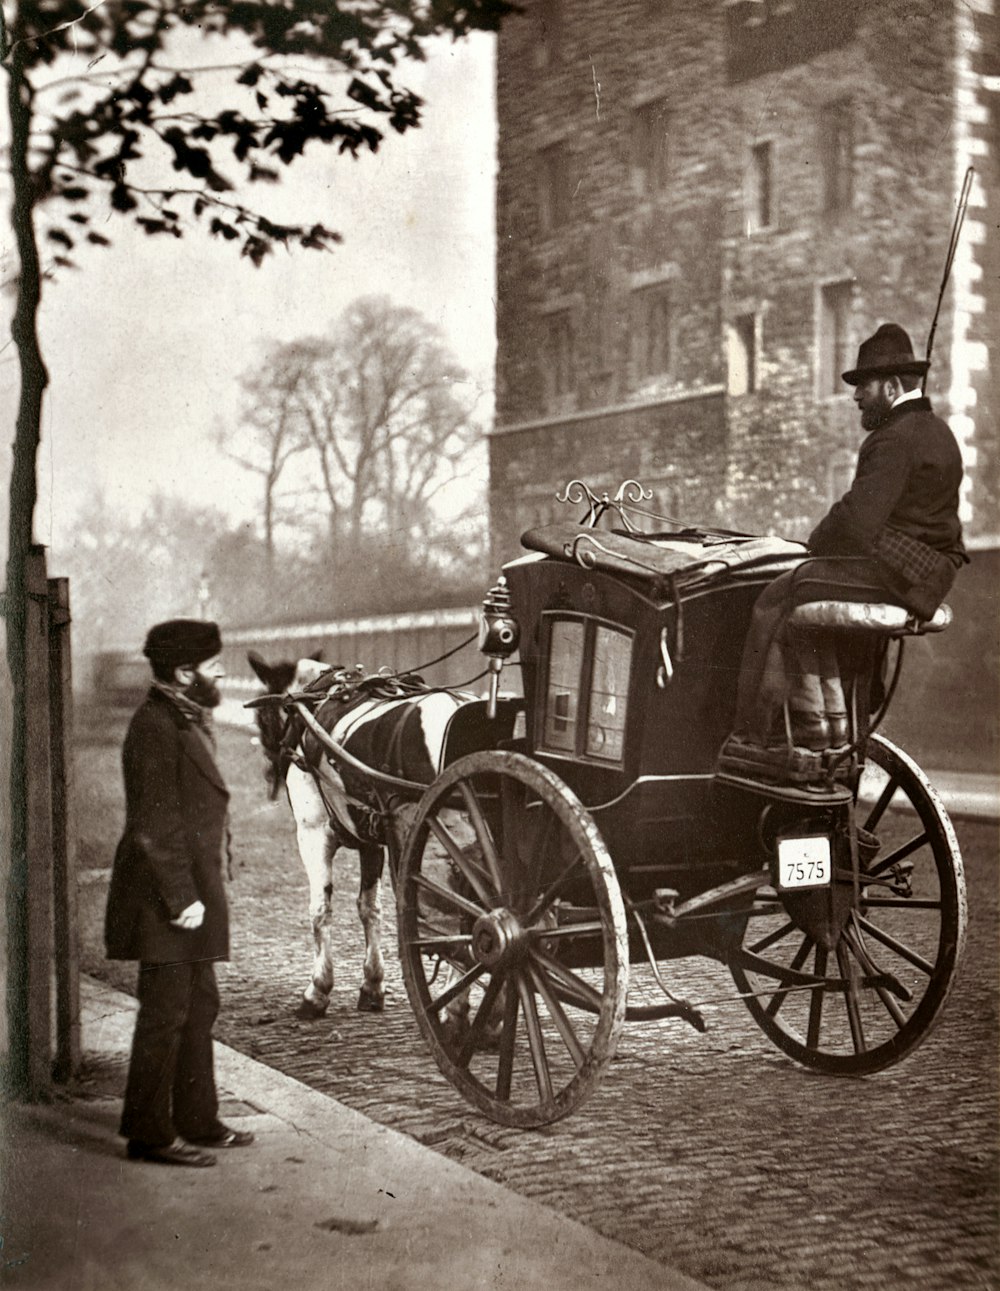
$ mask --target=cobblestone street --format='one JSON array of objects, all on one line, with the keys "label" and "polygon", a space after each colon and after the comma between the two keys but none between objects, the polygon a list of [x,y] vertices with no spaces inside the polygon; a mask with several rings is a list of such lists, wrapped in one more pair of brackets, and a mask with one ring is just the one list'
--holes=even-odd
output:
[{"label": "cobblestone street", "polygon": [[[581,1111],[541,1132],[499,1128],[473,1110],[440,1075],[412,1019],[398,967],[391,892],[385,891],[386,1013],[357,1013],[363,941],[355,910],[357,868],[354,856],[342,853],[336,888],[338,978],[329,1015],[308,1023],[292,1016],[311,964],[306,889],[286,803],[266,803],[259,759],[245,731],[225,731],[220,759],[233,791],[235,846],[241,867],[231,891],[234,931],[233,963],[220,971],[224,1007],[217,1032],[219,1039],[512,1188],[724,1291],[777,1287],[797,1291],[916,1288],[938,1291],[998,1287],[997,954],[996,828],[959,822],[968,873],[971,919],[965,962],[942,1022],[917,1053],[886,1073],[861,1081],[812,1075],[774,1050],[736,997],[729,972],[705,960],[686,960],[666,966],[674,990],[706,1004],[707,1036],[674,1021],[630,1025],[604,1083]],[[111,744],[88,748],[84,775],[115,785],[117,749]],[[131,990],[133,966],[102,964],[91,937],[83,966]],[[97,881],[86,886],[84,925],[93,927],[105,887]],[[636,987],[650,991],[650,973],[635,969]]]}]

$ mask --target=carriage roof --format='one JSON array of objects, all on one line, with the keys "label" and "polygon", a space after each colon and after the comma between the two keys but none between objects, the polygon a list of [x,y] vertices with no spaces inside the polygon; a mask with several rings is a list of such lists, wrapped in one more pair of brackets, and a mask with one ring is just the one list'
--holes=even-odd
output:
[{"label": "carriage roof", "polygon": [[623,529],[599,529],[571,523],[557,523],[528,530],[522,537],[522,544],[533,554],[505,565],[508,570],[544,557],[636,581],[645,595],[654,599],[673,600],[682,589],[717,581],[766,573],[771,577],[806,555],[803,545],[776,537],[743,535],[724,531],[682,530],[663,533],[645,533]]}]

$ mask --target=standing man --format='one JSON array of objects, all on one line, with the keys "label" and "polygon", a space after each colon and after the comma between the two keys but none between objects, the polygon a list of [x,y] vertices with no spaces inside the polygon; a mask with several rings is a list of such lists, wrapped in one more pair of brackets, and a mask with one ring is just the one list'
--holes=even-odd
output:
[{"label": "standing man", "polygon": [[106,912],[105,937],[108,958],[139,960],[138,1009],[120,1131],[128,1141],[127,1157],[159,1163],[202,1167],[214,1165],[217,1158],[207,1149],[246,1146],[254,1135],[228,1128],[219,1121],[214,1071],[212,1030],[220,1005],[213,961],[229,959],[228,911],[224,885],[228,843],[227,814],[229,794],[215,763],[211,711],[220,702],[221,640],[216,623],[178,618],[151,628],[143,650],[153,671],[153,686],[129,724],[123,752],[126,810],[125,831],[115,854]]},{"label": "standing man", "polygon": [[930,364],[914,356],[910,339],[904,328],[888,322],[861,345],[856,367],[842,376],[853,389],[865,435],[851,487],[814,529],[806,544],[813,559],[778,577],[758,598],[743,655],[737,702],[735,736],[756,745],[769,746],[776,734],[775,725],[785,700],[789,700],[793,743],[816,751],[843,744],[848,730],[843,697],[831,647],[797,642],[787,628],[787,616],[800,604],[828,598],[855,602],[886,601],[904,606],[922,621],[931,618],[950,588],[958,568],[967,561],[958,510],[963,467],[959,447],[948,425],[934,414],[919,385]]}]

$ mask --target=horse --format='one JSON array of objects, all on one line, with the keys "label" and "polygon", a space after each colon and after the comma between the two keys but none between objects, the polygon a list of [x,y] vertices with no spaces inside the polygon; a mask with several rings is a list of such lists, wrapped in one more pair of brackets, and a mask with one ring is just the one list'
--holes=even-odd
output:
[{"label": "horse", "polygon": [[429,784],[442,767],[447,733],[457,711],[476,697],[462,692],[429,687],[415,674],[385,676],[332,667],[317,657],[269,665],[256,651],[248,652],[248,661],[270,697],[284,696],[284,700],[253,701],[271,800],[276,798],[283,783],[295,822],[299,854],[309,882],[309,910],[315,950],[311,976],[298,1006],[297,1016],[313,1020],[326,1014],[334,985],[332,902],[334,858],[341,849],[356,851],[361,865],[357,907],[365,938],[363,977],[357,1003],[358,1010],[378,1012],[384,1009],[384,964],[381,945],[381,882],[387,848],[390,856],[390,875],[401,850],[408,804],[357,771],[334,762],[324,744],[292,707],[290,696],[305,702],[324,731],[353,758],[386,774],[412,783]]}]

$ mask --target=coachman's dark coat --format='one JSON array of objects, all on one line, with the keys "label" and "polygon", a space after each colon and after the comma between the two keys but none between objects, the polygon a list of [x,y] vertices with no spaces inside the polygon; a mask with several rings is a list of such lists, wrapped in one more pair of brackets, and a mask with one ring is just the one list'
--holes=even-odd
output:
[{"label": "coachman's dark coat", "polygon": [[[126,826],[115,855],[105,919],[105,939],[108,958],[163,963],[229,959],[229,932],[225,882],[228,794],[204,736],[166,696],[153,688],[131,720],[124,746],[123,763],[126,797]],[[173,927],[170,921],[198,899],[207,909],[201,928],[193,931]]]},{"label": "coachman's dark coat", "polygon": [[[913,612],[927,619],[946,596],[959,566],[967,561],[958,514],[963,467],[959,445],[947,424],[933,413],[929,399],[921,398],[894,405],[881,425],[867,435],[861,446],[854,480],[849,490],[812,532],[807,542],[811,556],[875,556],[888,589]],[[907,539],[930,549],[928,561],[915,560],[911,566],[896,557],[896,548],[905,551]]]}]

